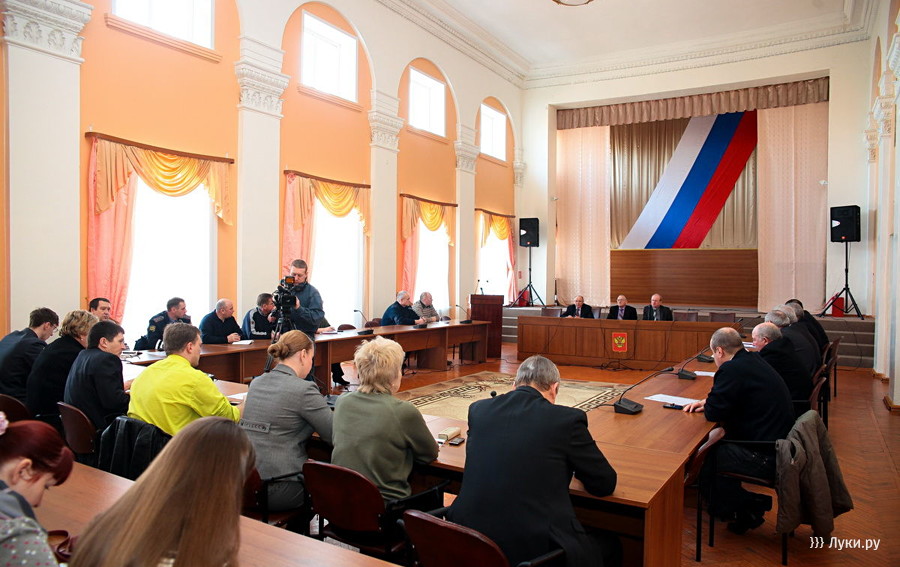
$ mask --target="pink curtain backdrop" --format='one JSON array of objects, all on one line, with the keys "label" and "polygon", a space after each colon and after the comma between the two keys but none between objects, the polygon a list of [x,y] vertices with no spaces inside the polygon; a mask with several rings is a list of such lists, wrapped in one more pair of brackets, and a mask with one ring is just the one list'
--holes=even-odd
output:
[{"label": "pink curtain backdrop", "polygon": [[[87,284],[88,298],[105,297],[109,299],[112,305],[111,317],[117,321],[121,321],[125,311],[132,256],[132,222],[134,210],[134,198],[138,176],[131,170],[124,185],[116,189],[115,197],[110,207],[98,214],[92,208],[88,218],[88,245]],[[97,149],[98,139],[94,138],[89,160],[88,203],[95,203],[97,194]]]},{"label": "pink curtain backdrop", "polygon": [[287,174],[286,181],[285,201],[283,211],[282,260],[282,276],[290,273],[290,263],[296,259],[305,259],[309,267],[310,276],[314,265],[312,256],[313,248],[313,229],[314,225],[313,202],[307,201],[307,211],[301,211],[301,200],[299,196],[301,178],[295,174]]},{"label": "pink curtain backdrop", "polygon": [[419,227],[417,222],[410,230],[409,236],[403,242],[403,254],[402,273],[400,290],[406,290],[412,295],[415,289],[417,269],[418,269],[418,256],[419,250],[418,235]]},{"label": "pink curtain backdrop", "polygon": [[792,297],[799,298],[811,313],[824,306],[827,234],[829,223],[827,186],[820,182],[827,179],[828,102],[758,111],[758,198],[759,202],[758,229],[759,281],[758,309],[764,312]]},{"label": "pink curtain backdrop", "polygon": [[517,296],[518,292],[517,283],[516,260],[517,256],[516,233],[514,226],[514,219],[507,219],[510,224],[509,235],[507,239],[509,252],[508,267],[508,280],[507,301],[512,302]]}]

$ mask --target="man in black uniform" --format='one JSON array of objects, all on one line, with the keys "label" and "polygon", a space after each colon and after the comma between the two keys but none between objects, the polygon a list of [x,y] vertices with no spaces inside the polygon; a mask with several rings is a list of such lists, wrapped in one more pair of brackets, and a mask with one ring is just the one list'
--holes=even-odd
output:
[{"label": "man in black uniform", "polygon": [[177,297],[173,297],[166,303],[166,310],[157,314],[151,318],[148,324],[147,334],[140,338],[135,344],[135,350],[142,350],[155,349],[158,343],[162,341],[164,329],[168,324],[176,322],[191,323],[191,318],[186,313],[186,307],[184,299]]},{"label": "man in black uniform", "polygon": [[[721,422],[725,430],[725,439],[768,442],[786,438],[794,423],[794,414],[790,394],[784,381],[774,369],[759,356],[744,349],[741,337],[737,330],[725,326],[712,335],[710,346],[717,369],[711,391],[705,399],[685,405],[684,412],[704,412],[708,422]],[[719,472],[732,472],[765,478],[774,478],[776,465],[774,443],[770,450],[753,448],[734,443],[719,443],[705,462],[701,474],[701,486],[709,488],[714,480],[716,488],[716,509],[709,512],[731,521],[728,525],[730,531],[741,534],[762,524],[765,511],[771,509],[771,499],[745,490],[738,479],[717,476],[712,479],[713,467]]]},{"label": "man in black uniform", "polygon": [[200,325],[202,344],[230,344],[246,338],[233,316],[234,312],[234,305],[231,300],[224,298],[217,301],[215,308],[212,312],[202,318]]}]

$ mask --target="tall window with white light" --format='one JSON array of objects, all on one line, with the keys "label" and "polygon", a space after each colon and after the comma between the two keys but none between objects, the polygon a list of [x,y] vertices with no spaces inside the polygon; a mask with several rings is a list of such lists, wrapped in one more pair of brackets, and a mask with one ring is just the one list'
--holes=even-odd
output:
[{"label": "tall window with white light", "polygon": [[492,233],[487,236],[485,245],[479,249],[479,267],[478,276],[480,288],[477,292],[486,294],[507,296],[510,287],[509,280],[509,246],[507,240],[501,240]]},{"label": "tall window with white light", "polygon": [[300,80],[303,85],[353,102],[357,102],[357,38],[307,12],[304,12],[301,48],[301,67]]},{"label": "tall window with white light", "polygon": [[216,298],[215,232],[216,220],[207,190],[201,185],[185,196],[170,197],[153,190],[139,178],[136,189],[132,230],[132,259],[127,299],[122,323],[131,344],[146,332],[148,321],[152,316],[165,309],[167,300],[173,297],[183,297],[193,323],[199,326],[200,319],[213,308]]},{"label": "tall window with white light", "polygon": [[429,231],[420,219],[418,226],[418,261],[416,273],[416,287],[412,300],[417,301],[420,294],[426,291],[431,293],[433,298],[433,305],[440,314],[446,314],[450,305],[449,286],[449,239],[444,226],[439,227],[436,231]]},{"label": "tall window with white light", "polygon": [[482,153],[503,161],[506,161],[506,115],[482,103],[480,114],[480,148]]},{"label": "tall window with white light", "polygon": [[358,214],[354,211],[343,217],[333,216],[316,198],[314,208],[314,248],[310,282],[320,293],[326,318],[335,329],[341,324],[353,324],[360,328],[364,322],[356,316],[355,309],[362,309],[364,277],[364,261],[365,257],[363,227]]},{"label": "tall window with white light", "polygon": [[209,48],[213,48],[213,0],[113,0],[113,15],[120,17],[150,28],[165,34]]},{"label": "tall window with white light", "polygon": [[445,84],[413,68],[410,68],[409,79],[409,124],[416,128],[430,132],[439,136],[445,136],[446,124],[445,89]]}]

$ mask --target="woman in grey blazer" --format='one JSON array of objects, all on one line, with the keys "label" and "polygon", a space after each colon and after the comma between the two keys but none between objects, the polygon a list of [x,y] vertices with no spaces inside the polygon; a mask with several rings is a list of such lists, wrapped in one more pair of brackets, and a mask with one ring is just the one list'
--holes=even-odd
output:
[{"label": "woman in grey blazer", "polygon": [[305,380],[313,365],[314,343],[301,331],[289,331],[281,336],[278,342],[269,346],[268,352],[280,362],[274,369],[254,379],[250,385],[240,425],[247,432],[256,452],[256,466],[263,479],[294,473],[298,474],[269,485],[268,501],[270,510],[277,511],[298,507],[304,502],[305,493],[300,472],[308,457],[306,445],[314,431],[325,441],[332,443],[332,412],[314,384]]}]

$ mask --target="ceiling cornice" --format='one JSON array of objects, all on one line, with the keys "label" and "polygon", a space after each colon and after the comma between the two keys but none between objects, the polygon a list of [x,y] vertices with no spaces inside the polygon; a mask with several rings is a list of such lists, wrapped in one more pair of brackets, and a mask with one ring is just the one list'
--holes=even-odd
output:
[{"label": "ceiling cornice", "polygon": [[[876,0],[844,0],[843,14],[828,16],[799,25],[795,23],[778,25],[762,30],[711,40],[700,46],[695,40],[667,46],[662,57],[659,48],[621,52],[593,60],[558,66],[535,66],[458,11],[444,0],[376,0],[380,3],[521,88],[539,88],[608,80],[725,64],[799,52],[868,40],[874,23]],[[854,22],[853,14],[859,14]]]}]

